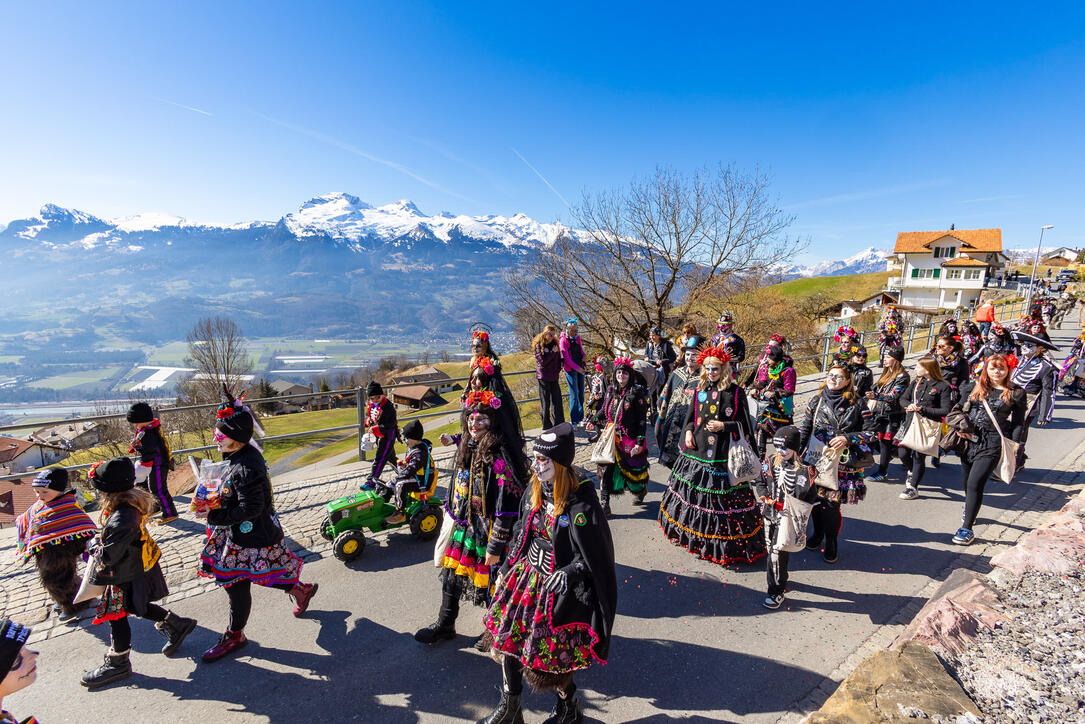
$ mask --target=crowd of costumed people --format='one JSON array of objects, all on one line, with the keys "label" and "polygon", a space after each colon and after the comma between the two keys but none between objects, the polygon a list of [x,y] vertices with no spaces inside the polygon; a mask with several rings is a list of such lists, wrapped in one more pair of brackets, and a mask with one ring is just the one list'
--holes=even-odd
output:
[{"label": "crowd of costumed people", "polygon": [[[879,369],[870,368],[862,334],[848,323],[839,327],[819,384],[796,415],[797,371],[787,338],[773,333],[750,364],[732,312],[721,313],[709,338],[688,322],[672,340],[658,327],[650,329],[643,353],[587,354],[576,317],[543,329],[532,342],[543,430],[528,442],[516,401],[486,328],[474,329],[458,434],[441,434],[439,445],[454,448],[441,530],[434,548],[436,617],[413,637],[426,646],[453,639],[462,608],[483,620],[484,631],[474,644],[500,664],[500,699],[484,724],[522,722],[523,683],[556,696],[548,724],[583,721],[576,675],[608,659],[618,591],[610,526],[617,498],[628,493],[634,506],[645,506],[651,470],[650,448],[667,477],[657,513],[662,536],[698,558],[719,565],[765,565],[767,609],[779,608],[785,599],[793,553],[817,550],[830,565],[840,558],[846,508],[863,503],[869,481],[897,481],[901,501],[922,499],[924,475],[947,455],[958,456],[965,501],[961,525],[949,538],[957,545],[971,544],[986,485],[994,477],[1010,482],[1026,463],[1029,430],[1052,421],[1058,394],[1085,396],[1085,332],[1059,362],[1047,330],[1073,308],[1073,303],[1042,297],[1013,325],[998,322],[984,304],[970,320],[947,319],[919,357],[906,363],[904,325],[899,310],[888,306],[877,325]],[[131,676],[132,618],[150,620],[163,640],[162,655],[175,656],[198,623],[158,604],[169,592],[151,525],[168,525],[179,515],[168,486],[173,454],[150,405],[138,401],[126,414],[134,435],[129,454],[98,463],[87,474],[102,503],[96,520],[82,510],[71,483],[73,472],[58,466],[42,470],[32,482],[38,500],[16,520],[19,559],[33,563],[59,617],[67,620],[92,607],[94,623],[109,626],[109,645],[101,665],[84,673],[80,683],[93,690]],[[213,499],[194,498],[191,509],[207,524],[198,571],[225,591],[227,624],[218,642],[201,654],[211,664],[245,647],[254,584],[287,593],[295,617],[305,616],[319,586],[302,581],[303,562],[286,544],[259,438],[264,435],[254,411],[225,387],[211,433],[225,468]],[[381,490],[395,510],[388,523],[403,523],[410,495],[429,489],[436,477],[433,447],[418,419],[400,427],[395,407],[378,381],[366,386],[365,428],[376,442],[363,490]],[[30,629],[4,618],[0,625],[0,700],[34,681],[36,653],[25,646]],[[562,375],[568,387],[569,419],[565,419]],[[576,465],[578,436],[585,454]]]}]

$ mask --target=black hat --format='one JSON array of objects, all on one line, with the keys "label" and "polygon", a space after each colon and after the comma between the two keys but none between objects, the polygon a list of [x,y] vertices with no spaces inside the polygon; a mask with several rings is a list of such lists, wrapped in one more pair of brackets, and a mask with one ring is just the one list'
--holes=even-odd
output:
[{"label": "black hat", "polygon": [[574,433],[573,426],[568,422],[562,422],[556,426],[542,432],[535,440],[533,446],[534,453],[548,458],[557,463],[566,467],[572,467],[575,451]]},{"label": "black hat", "polygon": [[886,348],[885,353],[887,356],[902,362],[905,356],[905,349],[901,346],[893,346]]},{"label": "black hat", "polygon": [[215,428],[227,437],[243,444],[249,443],[253,436],[255,423],[251,414],[239,404],[235,402],[222,405],[216,415],[217,419]]},{"label": "black hat", "polygon": [[801,434],[798,428],[792,425],[788,425],[780,428],[775,433],[773,439],[773,445],[777,452],[787,449],[799,453]]},{"label": "black hat", "polygon": [[130,490],[134,487],[135,479],[135,469],[132,460],[122,456],[101,463],[93,467],[88,477],[97,491],[105,493],[118,493]]},{"label": "black hat", "polygon": [[423,425],[419,420],[415,419],[406,423],[402,430],[403,435],[406,439],[418,441],[423,439],[424,434]]},{"label": "black hat", "polygon": [[376,380],[372,380],[367,384],[366,393],[367,397],[379,396],[384,394],[382,386]]},{"label": "black hat", "polygon": [[145,402],[137,402],[132,404],[127,413],[126,418],[128,422],[137,424],[144,423],[149,423],[153,421],[154,417],[153,411],[149,404]]},{"label": "black hat", "polygon": [[0,621],[0,673],[7,674],[11,669],[19,653],[26,643],[32,629],[3,617]]},{"label": "black hat", "polygon": [[47,488],[59,492],[63,492],[69,489],[69,477],[68,472],[65,468],[59,467],[56,467],[40,471],[30,485],[36,488]]},{"label": "black hat", "polygon": [[653,335],[662,336],[663,330],[658,326],[653,326],[650,331],[650,334]]}]

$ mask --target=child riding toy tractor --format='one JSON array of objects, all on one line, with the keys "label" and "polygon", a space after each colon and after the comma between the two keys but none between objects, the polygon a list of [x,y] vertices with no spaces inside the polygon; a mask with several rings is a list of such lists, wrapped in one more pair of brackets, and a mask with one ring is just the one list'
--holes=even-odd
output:
[{"label": "child riding toy tractor", "polygon": [[427,490],[410,494],[411,501],[405,512],[405,521],[390,524],[387,519],[397,512],[395,507],[378,491],[368,490],[335,499],[326,505],[327,516],[321,521],[320,534],[326,540],[333,541],[333,554],[339,560],[349,562],[361,556],[367,541],[362,529],[368,528],[372,533],[409,525],[412,534],[421,541],[433,540],[439,534],[443,521],[443,501],[434,495],[436,487],[436,474],[430,486]]}]

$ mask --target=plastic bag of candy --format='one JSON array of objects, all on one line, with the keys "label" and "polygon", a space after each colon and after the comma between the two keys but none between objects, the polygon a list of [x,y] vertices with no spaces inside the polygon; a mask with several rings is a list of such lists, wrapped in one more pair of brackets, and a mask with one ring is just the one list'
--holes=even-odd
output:
[{"label": "plastic bag of candy", "polygon": [[189,462],[197,481],[190,505],[191,510],[198,513],[220,508],[220,500],[223,488],[228,478],[230,465],[229,461],[213,462],[208,459],[202,459],[198,462],[193,458],[189,456]]}]

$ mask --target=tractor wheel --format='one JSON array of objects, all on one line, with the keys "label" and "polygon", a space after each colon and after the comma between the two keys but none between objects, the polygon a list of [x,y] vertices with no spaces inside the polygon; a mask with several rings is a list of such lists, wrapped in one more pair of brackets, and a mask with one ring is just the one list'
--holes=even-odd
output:
[{"label": "tractor wheel", "polygon": [[361,556],[364,551],[366,539],[362,531],[358,530],[349,530],[339,535],[335,540],[333,546],[333,553],[336,558],[344,562],[349,562]]},{"label": "tractor wheel", "polygon": [[410,523],[411,532],[416,538],[426,541],[434,539],[439,533],[442,525],[443,510],[437,506],[425,505],[412,516]]},{"label": "tractor wheel", "polygon": [[329,541],[333,540],[334,536],[331,532],[331,521],[330,516],[325,516],[320,523],[319,532],[320,536],[325,540]]}]

